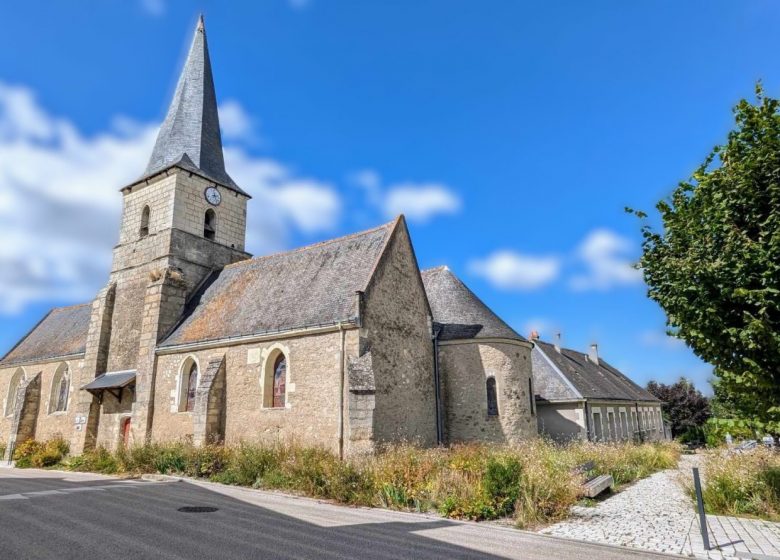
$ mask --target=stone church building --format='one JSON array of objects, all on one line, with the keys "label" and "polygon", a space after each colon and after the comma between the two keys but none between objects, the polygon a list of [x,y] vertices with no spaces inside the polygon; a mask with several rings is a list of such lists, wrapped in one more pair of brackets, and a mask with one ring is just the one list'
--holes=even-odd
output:
[{"label": "stone church building", "polygon": [[123,211],[108,282],[91,303],[52,310],[0,360],[0,440],[7,443],[6,460],[16,445],[28,438],[43,440],[59,434],[70,441],[73,454],[98,445],[112,448],[151,441],[190,440],[195,443],[287,440],[326,447],[339,454],[366,452],[385,442],[414,441],[424,445],[473,440],[516,442],[537,434],[531,365],[532,345],[497,317],[446,267],[420,272],[404,216],[373,229],[282,253],[252,258],[245,250],[246,210],[251,198],[229,175],[224,164],[216,97],[202,18],[147,166],[140,178],[121,189]]}]

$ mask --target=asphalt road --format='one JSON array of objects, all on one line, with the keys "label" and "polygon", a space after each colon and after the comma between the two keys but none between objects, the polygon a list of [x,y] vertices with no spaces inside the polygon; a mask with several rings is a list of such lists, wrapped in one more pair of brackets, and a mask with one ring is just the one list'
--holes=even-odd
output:
[{"label": "asphalt road", "polygon": [[[571,559],[636,560],[670,558],[661,555],[590,544],[533,534],[488,524],[462,523],[423,515],[362,508],[351,508],[278,494],[205,483],[126,481],[93,475],[44,471],[0,469],[0,559],[53,559],[328,559],[394,560],[404,558],[417,558],[451,560],[504,558],[530,560]],[[182,507],[217,507],[214,512],[190,513],[177,511]]]}]

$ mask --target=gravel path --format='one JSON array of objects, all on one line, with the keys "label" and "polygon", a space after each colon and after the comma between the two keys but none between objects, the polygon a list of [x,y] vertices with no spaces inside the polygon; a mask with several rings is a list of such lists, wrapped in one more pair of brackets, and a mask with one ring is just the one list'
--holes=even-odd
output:
[{"label": "gravel path", "polygon": [[575,506],[569,519],[541,530],[541,533],[577,539],[639,548],[661,552],[684,554],[690,549],[689,534],[695,519],[695,511],[689,499],[685,494],[678,480],[680,471],[688,473],[698,457],[692,456],[682,456],[678,470],[668,470],[657,473],[632,485],[616,495],[598,503],[595,507]]}]

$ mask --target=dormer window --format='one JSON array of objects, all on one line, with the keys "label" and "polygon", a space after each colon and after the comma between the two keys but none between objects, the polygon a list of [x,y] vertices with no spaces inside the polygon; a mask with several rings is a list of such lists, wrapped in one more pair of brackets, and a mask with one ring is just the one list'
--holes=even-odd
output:
[{"label": "dormer window", "polygon": [[143,238],[149,235],[150,212],[150,208],[147,204],[143,209],[141,216],[140,237]]},{"label": "dormer window", "polygon": [[204,224],[204,236],[206,239],[213,240],[215,239],[216,229],[216,214],[213,209],[209,209],[205,211]]}]

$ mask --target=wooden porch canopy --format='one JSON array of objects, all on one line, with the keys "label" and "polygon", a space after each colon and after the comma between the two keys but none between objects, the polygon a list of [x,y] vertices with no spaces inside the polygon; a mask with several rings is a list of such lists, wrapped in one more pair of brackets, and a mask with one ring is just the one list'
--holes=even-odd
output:
[{"label": "wooden porch canopy", "polygon": [[102,402],[103,393],[107,391],[117,398],[121,403],[123,388],[134,386],[136,375],[136,370],[126,370],[128,371],[108,372],[99,376],[81,388],[93,394]]}]

